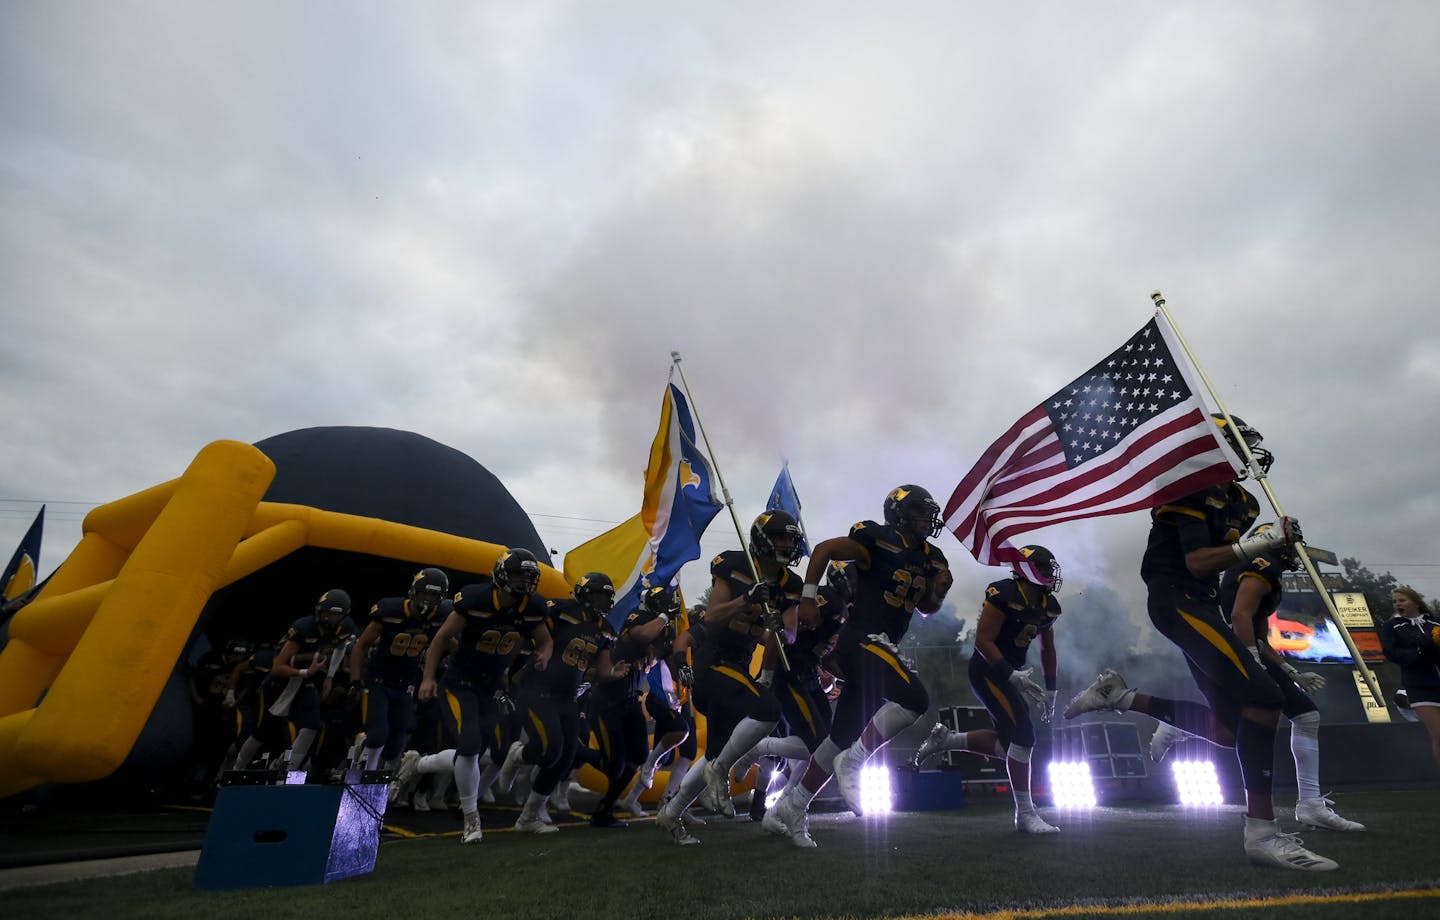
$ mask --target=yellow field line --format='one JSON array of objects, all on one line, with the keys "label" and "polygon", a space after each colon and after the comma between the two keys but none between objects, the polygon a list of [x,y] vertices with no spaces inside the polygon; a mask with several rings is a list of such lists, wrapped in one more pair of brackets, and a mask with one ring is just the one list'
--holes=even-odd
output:
[{"label": "yellow field line", "polygon": [[1401,891],[1327,895],[1303,895],[1218,901],[1147,902],[1123,905],[1072,905],[1050,908],[1036,908],[996,911],[984,913],[955,913],[911,915],[894,920],[1034,920],[1038,918],[1101,915],[1123,916],[1129,914],[1205,912],[1219,910],[1369,902],[1407,898],[1440,897],[1440,889],[1417,889]]}]

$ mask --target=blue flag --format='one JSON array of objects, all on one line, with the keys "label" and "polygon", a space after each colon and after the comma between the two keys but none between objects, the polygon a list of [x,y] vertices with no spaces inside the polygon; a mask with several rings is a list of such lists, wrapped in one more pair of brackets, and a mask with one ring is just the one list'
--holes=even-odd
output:
[{"label": "blue flag", "polygon": [[795,518],[802,531],[801,548],[802,556],[810,556],[810,548],[801,515],[801,505],[788,469],[788,461],[785,461],[773,488],[767,504],[767,510],[784,510]]},{"label": "blue flag", "polygon": [[696,428],[687,403],[679,388],[670,383],[663,401],[660,423],[651,448],[640,512],[619,526],[568,552],[564,561],[565,576],[573,582],[586,572],[597,571],[610,575],[616,587],[616,603],[608,618],[617,627],[638,605],[640,595],[649,585],[671,585],[685,563],[701,557],[700,536],[723,506],[715,494],[712,468],[696,442]]},{"label": "blue flag", "polygon": [[8,565],[0,579],[0,601],[11,600],[31,590],[36,583],[43,531],[43,525],[45,506],[42,505],[34,521],[20,543]]}]

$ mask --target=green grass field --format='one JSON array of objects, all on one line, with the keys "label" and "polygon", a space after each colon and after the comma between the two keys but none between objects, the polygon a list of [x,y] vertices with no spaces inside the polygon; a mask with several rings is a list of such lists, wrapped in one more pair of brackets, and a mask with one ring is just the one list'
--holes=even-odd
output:
[{"label": "green grass field", "polygon": [[147,917],[347,917],[663,918],[984,916],[989,917],[1199,917],[1335,920],[1363,915],[1368,920],[1440,916],[1440,863],[1431,829],[1440,810],[1434,791],[1358,791],[1340,796],[1338,809],[1370,827],[1361,835],[1307,831],[1307,846],[1341,863],[1336,872],[1311,874],[1250,867],[1240,849],[1241,810],[1236,806],[1205,810],[1148,804],[1068,814],[1045,811],[1065,832],[1049,837],[1024,837],[1013,832],[1008,798],[984,799],[957,811],[902,813],[882,821],[835,814],[811,817],[818,850],[798,850],[744,820],[713,820],[698,832],[703,845],[677,848],[647,820],[620,831],[573,827],[544,837],[522,836],[498,827],[478,846],[462,847],[453,836],[386,841],[373,874],[324,886],[228,892],[194,891],[191,870],[175,869],[7,892],[7,917]]}]

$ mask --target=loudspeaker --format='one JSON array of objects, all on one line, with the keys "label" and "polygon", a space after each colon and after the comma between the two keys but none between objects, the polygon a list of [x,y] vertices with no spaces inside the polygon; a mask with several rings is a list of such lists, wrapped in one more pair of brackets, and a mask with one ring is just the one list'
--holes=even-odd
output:
[{"label": "loudspeaker", "polygon": [[316,785],[226,785],[219,789],[195,873],[195,888],[210,889],[273,887],[325,883],[373,871],[378,851],[379,833],[387,800],[388,783]]}]

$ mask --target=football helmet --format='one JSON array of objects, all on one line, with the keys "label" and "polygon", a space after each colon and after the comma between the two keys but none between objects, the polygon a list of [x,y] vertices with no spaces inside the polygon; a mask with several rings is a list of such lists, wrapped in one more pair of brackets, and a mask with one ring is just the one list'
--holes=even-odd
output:
[{"label": "football helmet", "polygon": [[351,599],[346,591],[337,588],[326,591],[317,601],[315,607],[315,614],[319,622],[330,627],[338,627],[349,614],[351,609]]},{"label": "football helmet", "polygon": [[[1219,413],[1212,413],[1211,418],[1223,433],[1232,450],[1243,463],[1245,458],[1244,452],[1238,443],[1241,438],[1248,447],[1262,473],[1267,475],[1274,459],[1273,454],[1259,445],[1263,444],[1263,437],[1258,430],[1247,424],[1238,416],[1230,414],[1230,421],[1233,425],[1227,423],[1225,416]],[[1239,478],[1246,478],[1249,472],[1247,468]]]},{"label": "football helmet", "polygon": [[827,564],[826,575],[826,584],[835,589],[843,601],[848,602],[852,600],[857,590],[858,574],[853,564],[846,561],[832,561]]},{"label": "football helmet", "polygon": [[538,588],[540,577],[539,565],[535,556],[530,550],[523,548],[511,548],[502,553],[496,562],[493,572],[493,581],[495,586],[506,590],[516,595],[524,595],[534,591]]},{"label": "football helmet", "polygon": [[673,621],[681,611],[678,595],[670,588],[666,586],[650,586],[645,589],[641,596],[641,606],[649,612],[656,615],[665,614]]},{"label": "football helmet", "polygon": [[585,612],[593,616],[604,617],[613,608],[615,601],[615,590],[613,582],[609,576],[599,572],[592,572],[582,575],[573,588],[573,597]]},{"label": "football helmet", "polygon": [[[1018,562],[1012,569],[1015,577],[1036,583],[1050,593],[1059,592],[1063,582],[1060,564],[1051,551],[1040,545],[1025,545],[1018,550],[1033,569],[1033,573],[1025,571]],[[1041,580],[1036,582],[1033,576],[1038,576]]]},{"label": "football helmet", "polygon": [[896,487],[887,495],[884,505],[884,519],[887,524],[922,541],[937,536],[943,528],[940,506],[926,489],[917,485],[907,484]]},{"label": "football helmet", "polygon": [[255,643],[251,640],[243,638],[232,638],[227,643],[224,650],[224,658],[233,662],[250,657],[255,651]]},{"label": "football helmet", "polygon": [[772,559],[784,568],[797,564],[802,555],[803,531],[795,517],[786,511],[777,509],[764,511],[753,522],[750,533],[750,552],[755,559]]},{"label": "football helmet", "polygon": [[413,578],[408,594],[411,604],[411,609],[414,614],[421,617],[429,617],[440,605],[449,591],[449,580],[445,572],[437,568],[427,567],[417,572]]}]

